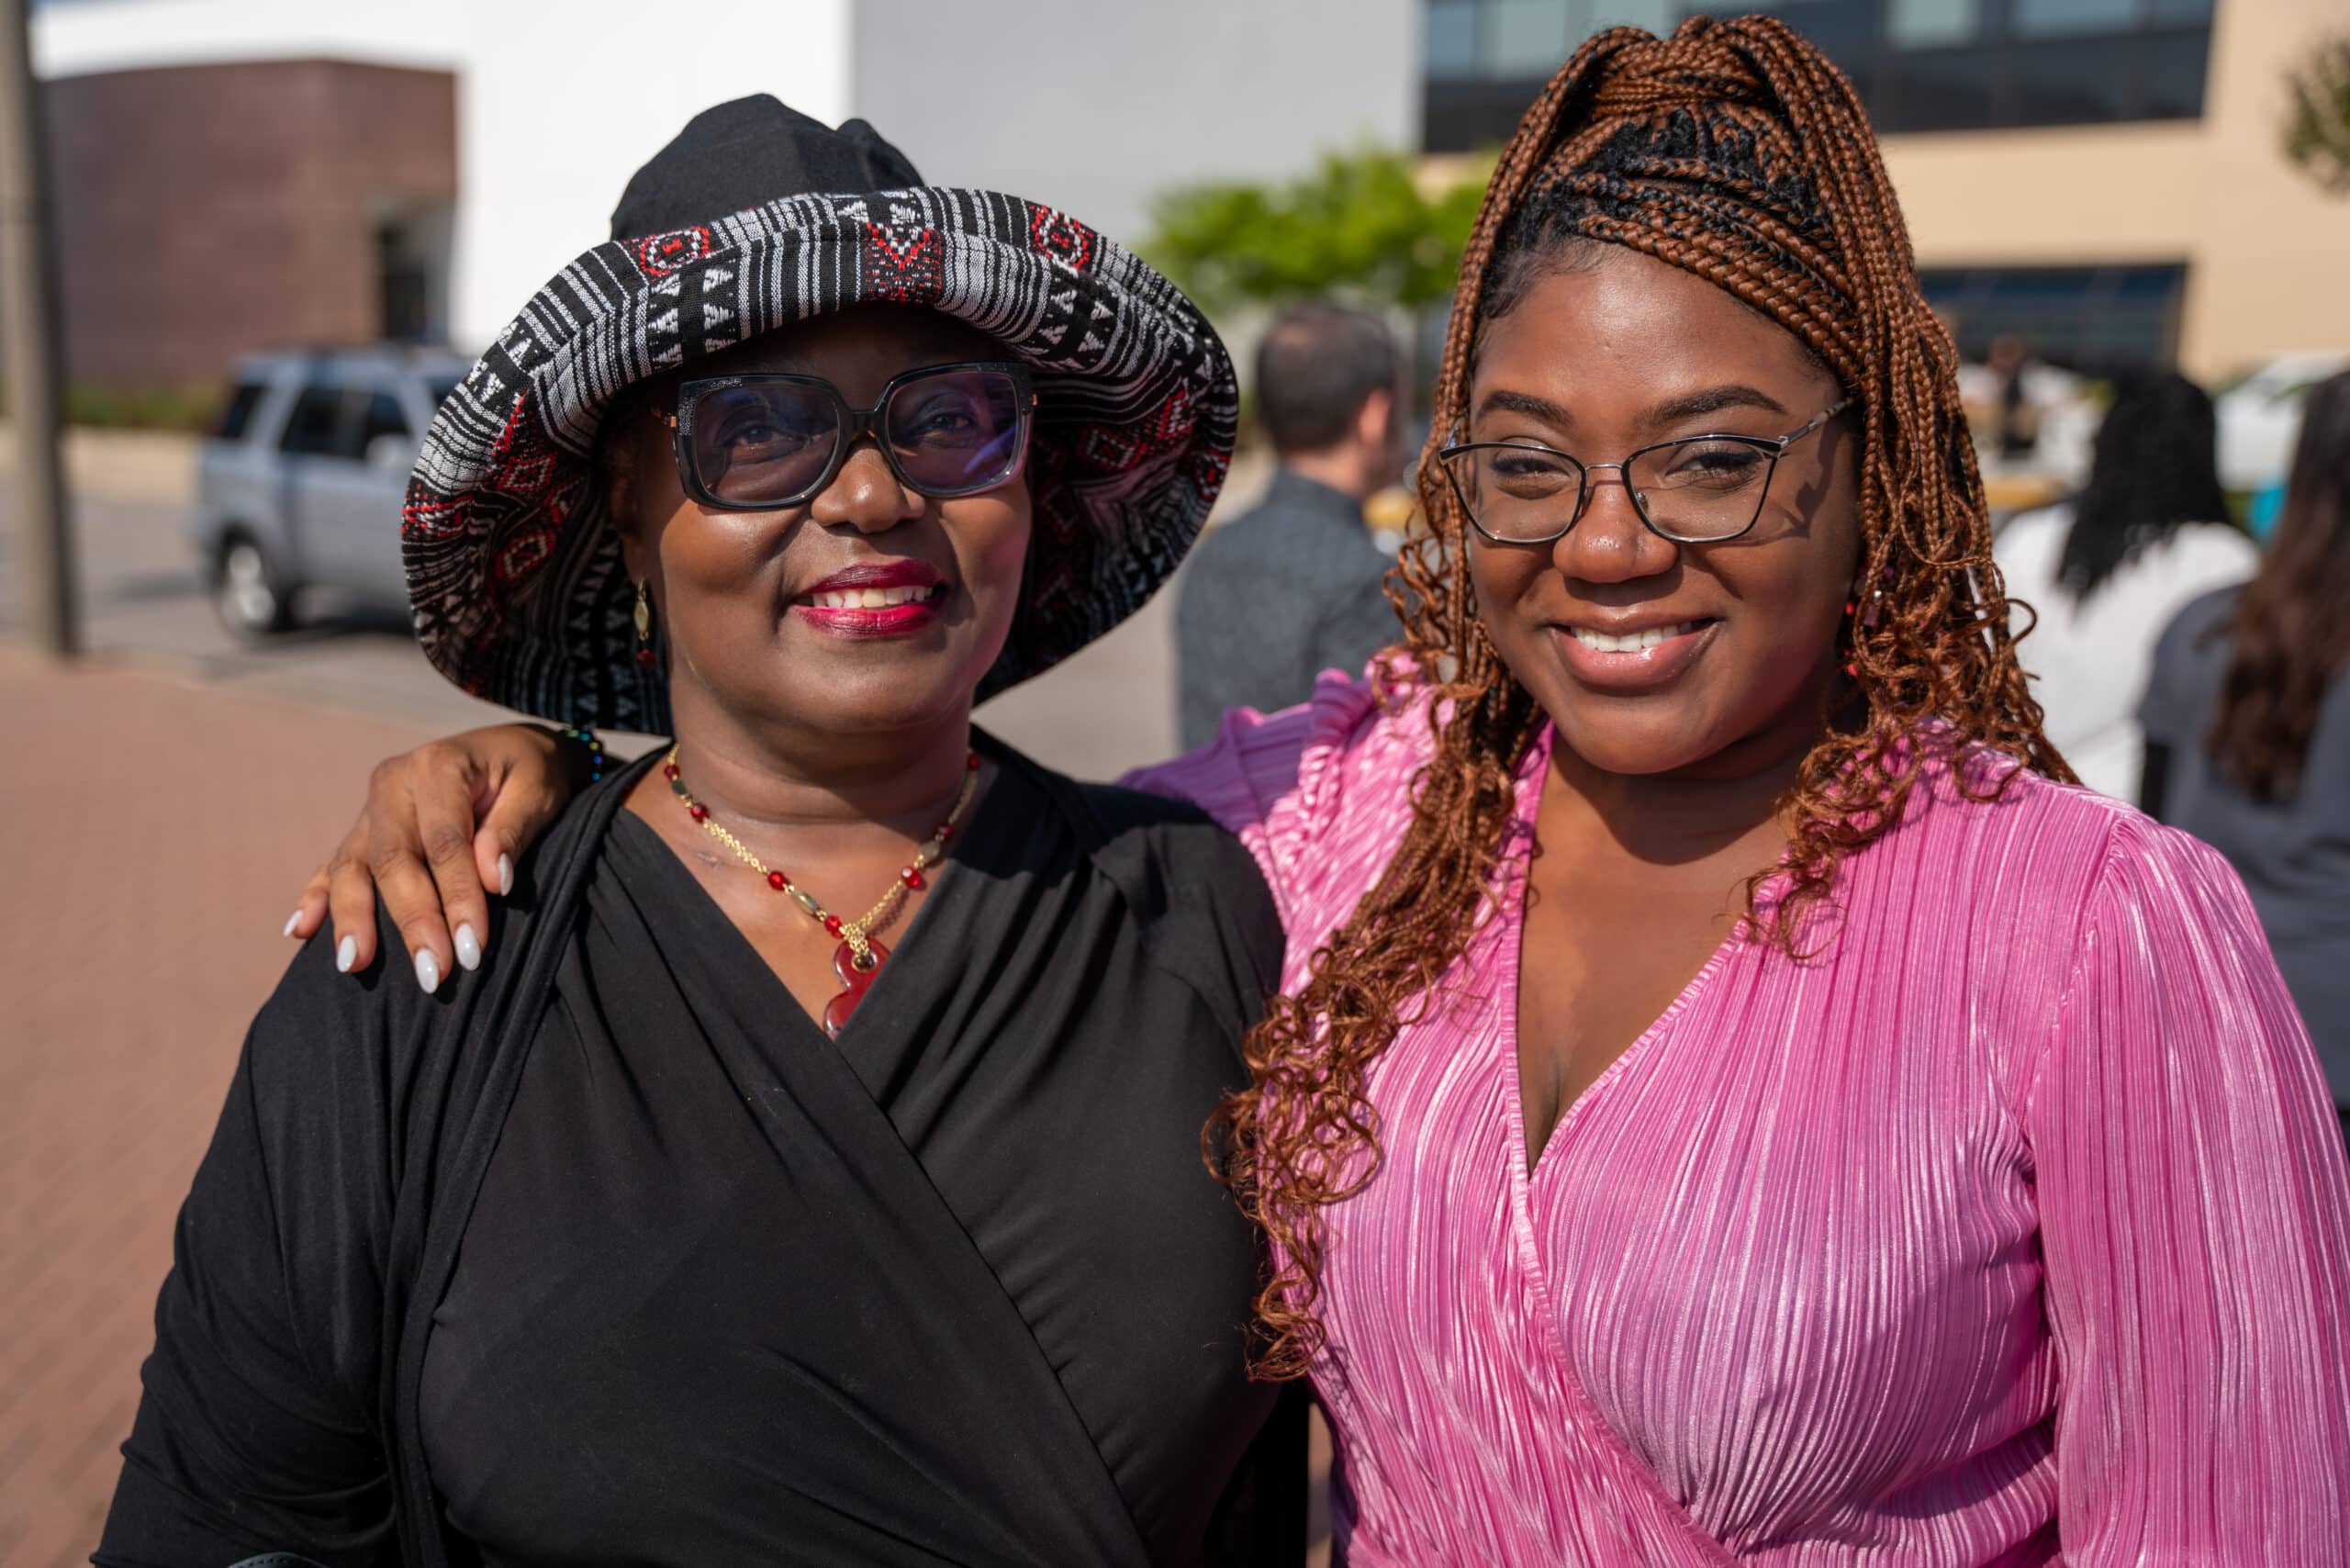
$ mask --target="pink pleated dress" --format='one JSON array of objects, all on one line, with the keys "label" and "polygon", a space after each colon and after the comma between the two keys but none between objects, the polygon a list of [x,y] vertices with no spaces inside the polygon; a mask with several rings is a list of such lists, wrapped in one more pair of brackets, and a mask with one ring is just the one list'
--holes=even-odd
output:
[{"label": "pink pleated dress", "polygon": [[[1964,799],[1950,770],[1997,766],[1977,756],[1934,767],[1902,823],[1839,873],[1840,934],[1810,962],[1733,938],[1563,1117],[1528,1174],[1514,1039],[1525,866],[1548,760],[1548,735],[1527,763],[1492,920],[1370,1074],[1385,1159],[1362,1193],[1326,1213],[1326,1350],[1313,1374],[1339,1442],[1336,1532],[1351,1568],[1451,1564],[2098,1565],[2350,1564],[2350,1178],[2320,1071],[2237,878],[2212,850],[2109,799],[2024,776],[1995,804]],[[1200,802],[1247,841],[1274,889],[1289,937],[1286,987],[1374,879],[1408,824],[1411,779],[1432,750],[1427,703],[1326,676],[1311,704],[1271,716],[1233,714],[1215,745],[1135,780]]]}]

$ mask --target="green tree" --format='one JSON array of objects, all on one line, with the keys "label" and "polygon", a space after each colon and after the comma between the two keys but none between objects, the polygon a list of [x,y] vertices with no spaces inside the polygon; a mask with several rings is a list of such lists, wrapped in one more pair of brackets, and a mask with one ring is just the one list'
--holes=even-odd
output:
[{"label": "green tree", "polygon": [[1212,313],[1248,305],[1278,305],[1311,297],[1339,296],[1371,306],[1416,310],[1449,298],[1490,166],[1431,194],[1421,189],[1412,159],[1402,153],[1370,149],[1326,155],[1309,176],[1278,184],[1208,183],[1170,190],[1152,203],[1152,230],[1143,252]]},{"label": "green tree", "polygon": [[2322,42],[2303,67],[2287,75],[2290,101],[2282,141],[2287,157],[2329,192],[2350,196],[2350,36]]}]

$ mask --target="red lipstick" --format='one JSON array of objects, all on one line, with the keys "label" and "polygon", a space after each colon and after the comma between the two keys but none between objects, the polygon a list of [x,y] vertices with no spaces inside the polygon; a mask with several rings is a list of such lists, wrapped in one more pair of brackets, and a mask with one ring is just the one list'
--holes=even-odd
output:
[{"label": "red lipstick", "polygon": [[858,639],[904,636],[922,632],[936,622],[947,588],[940,572],[918,561],[898,560],[858,565],[833,573],[795,596],[789,608],[791,614],[814,629],[834,635]]}]

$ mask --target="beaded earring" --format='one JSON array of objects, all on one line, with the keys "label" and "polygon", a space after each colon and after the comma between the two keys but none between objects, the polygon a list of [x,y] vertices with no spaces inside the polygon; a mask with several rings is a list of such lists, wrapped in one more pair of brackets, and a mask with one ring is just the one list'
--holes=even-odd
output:
[{"label": "beaded earring", "polygon": [[649,668],[655,663],[656,655],[651,641],[652,612],[647,582],[641,580],[637,584],[632,618],[638,645],[633,655],[638,666]]}]

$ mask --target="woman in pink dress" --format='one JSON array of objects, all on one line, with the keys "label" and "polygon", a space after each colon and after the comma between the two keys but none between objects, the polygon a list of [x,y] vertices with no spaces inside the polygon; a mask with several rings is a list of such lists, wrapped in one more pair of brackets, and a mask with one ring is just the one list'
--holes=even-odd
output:
[{"label": "woman in pink dress", "polygon": [[[1901,215],[1852,89],[1781,23],[1751,18],[1593,39],[1533,105],[1494,179],[1462,271],[1420,486],[1427,521],[1406,557],[1404,646],[1361,682],[1330,677],[1304,708],[1231,716],[1215,746],[1143,777],[1205,805],[1255,852],[1290,940],[1282,994],[1249,1040],[1253,1085],[1225,1105],[1211,1137],[1270,1245],[1259,1366],[1312,1378],[1339,1440],[1337,1535],[1349,1564],[2343,1563],[2350,1556],[2350,1183],[2313,1056],[2236,877],[2204,846],[2074,785],[2025,688],[1956,391],[1953,349],[1918,289]],[[355,842],[397,848],[419,833],[397,769]],[[545,769],[473,742],[518,809],[536,810]]]}]

